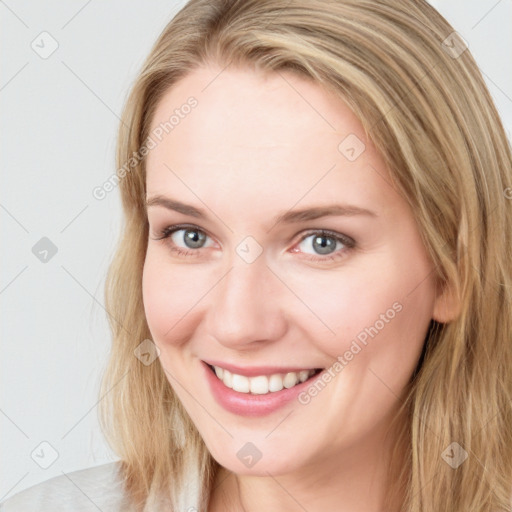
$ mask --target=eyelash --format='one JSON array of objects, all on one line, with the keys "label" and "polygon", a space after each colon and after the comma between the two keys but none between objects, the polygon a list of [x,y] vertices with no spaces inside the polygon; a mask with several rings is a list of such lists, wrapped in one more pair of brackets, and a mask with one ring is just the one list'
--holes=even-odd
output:
[{"label": "eyelash", "polygon": [[[342,243],[346,248],[339,250],[334,253],[320,257],[312,257],[309,255],[305,258],[315,262],[326,262],[335,261],[344,256],[346,252],[354,248],[356,244],[354,240],[347,236],[331,231],[323,229],[317,230],[310,230],[302,236],[296,245],[301,243],[305,239],[313,235],[324,236],[331,238]],[[153,240],[163,240],[168,238],[177,231],[184,230],[198,231],[208,236],[206,232],[194,225],[185,225],[181,224],[168,226],[158,232],[158,237]],[[196,257],[199,249],[191,250],[186,250],[171,244],[170,249],[181,256],[189,256]]]}]

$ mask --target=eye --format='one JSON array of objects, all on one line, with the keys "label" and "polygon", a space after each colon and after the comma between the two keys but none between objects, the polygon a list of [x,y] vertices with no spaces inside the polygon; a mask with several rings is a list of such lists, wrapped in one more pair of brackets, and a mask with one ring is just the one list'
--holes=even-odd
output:
[{"label": "eye", "polygon": [[[173,226],[168,226],[161,230],[158,237],[155,240],[169,239],[171,243],[169,244],[172,251],[184,256],[196,256],[198,253],[197,249],[205,248],[204,243],[208,236],[205,232],[194,226],[190,225],[175,225]],[[180,247],[179,242],[184,243],[184,247]],[[183,232],[183,234],[178,233]]]},{"label": "eye", "polygon": [[[326,230],[310,232],[303,236],[297,246],[302,248],[300,252],[304,252],[308,248],[312,248],[321,257],[306,258],[315,261],[331,261],[345,256],[348,251],[355,247],[355,241],[348,236]],[[290,252],[298,252],[295,248]]]},{"label": "eye", "polygon": [[[307,254],[307,249],[310,248],[319,256],[309,256],[305,259],[317,262],[329,262],[344,257],[348,251],[355,247],[355,241],[351,238],[345,235],[327,230],[318,230],[316,231],[310,231],[301,237],[300,242],[294,247],[299,247],[300,251],[294,248],[289,252],[296,253],[298,252]],[[197,249],[207,248],[205,242],[209,237],[204,231],[193,225],[174,225],[166,227],[159,231],[158,236],[154,240],[160,240],[169,239],[169,246],[171,250],[181,256],[194,257],[198,256],[201,252]]]}]

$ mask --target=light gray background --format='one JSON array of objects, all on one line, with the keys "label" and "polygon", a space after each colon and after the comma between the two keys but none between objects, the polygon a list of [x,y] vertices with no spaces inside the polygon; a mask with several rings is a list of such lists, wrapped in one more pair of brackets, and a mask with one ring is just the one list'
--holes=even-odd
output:
[{"label": "light gray background", "polygon": [[[92,1],[45,2],[0,0],[2,71],[0,81],[2,162],[3,166],[0,207],[3,234],[0,296],[2,311],[1,390],[0,416],[1,462],[0,500],[53,476],[116,460],[102,437],[96,417],[99,381],[111,343],[103,304],[104,277],[119,233],[121,209],[117,189],[100,202],[92,196],[92,189],[101,184],[115,171],[114,152],[119,116],[130,85],[157,36],[184,2],[154,0],[150,2]],[[482,70],[510,136],[512,129],[512,0],[438,0],[432,2],[464,38]],[[38,260],[31,249],[42,237],[48,237],[59,250],[46,264]],[[46,30],[59,45],[54,54],[42,59],[30,45],[39,45],[39,52],[50,49],[50,36],[39,36]],[[51,462],[54,449],[59,455],[47,469],[40,467]]]}]

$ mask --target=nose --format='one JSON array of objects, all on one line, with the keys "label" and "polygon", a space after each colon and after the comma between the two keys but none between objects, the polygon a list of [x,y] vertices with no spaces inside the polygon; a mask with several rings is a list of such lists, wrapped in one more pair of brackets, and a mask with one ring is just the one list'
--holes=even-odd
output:
[{"label": "nose", "polygon": [[248,263],[235,256],[229,270],[217,285],[214,292],[210,294],[210,303],[206,314],[207,318],[206,332],[221,344],[229,348],[237,350],[250,350],[283,337],[287,328],[286,318],[283,312],[283,285],[266,264],[266,260],[261,256],[254,262]]}]

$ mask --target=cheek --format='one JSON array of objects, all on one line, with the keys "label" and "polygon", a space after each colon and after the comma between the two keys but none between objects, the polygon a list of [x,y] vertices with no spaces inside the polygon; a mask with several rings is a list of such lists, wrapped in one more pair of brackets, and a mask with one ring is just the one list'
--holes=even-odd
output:
[{"label": "cheek", "polygon": [[299,321],[310,338],[316,340],[323,352],[335,358],[348,352],[348,358],[358,358],[362,365],[380,354],[391,362],[393,358],[401,360],[414,358],[422,346],[425,333],[431,319],[434,300],[434,296],[431,279],[425,279],[429,269],[420,261],[415,265],[410,265],[404,271],[404,264],[393,258],[389,258],[391,265],[382,260],[379,265],[366,265],[360,269],[352,268],[336,276],[330,275],[319,275],[314,281],[314,286],[311,281],[298,283],[295,289],[305,304],[309,306],[316,318],[312,320],[309,315],[303,315]]},{"label": "cheek", "polygon": [[142,289],[144,308],[148,325],[155,343],[160,346],[165,340],[172,338],[178,341],[179,337],[179,331],[183,329],[181,319],[188,318],[188,314],[201,295],[199,287],[194,284],[194,280],[189,270],[178,270],[169,265],[155,249],[148,248],[144,265],[142,279]]}]

